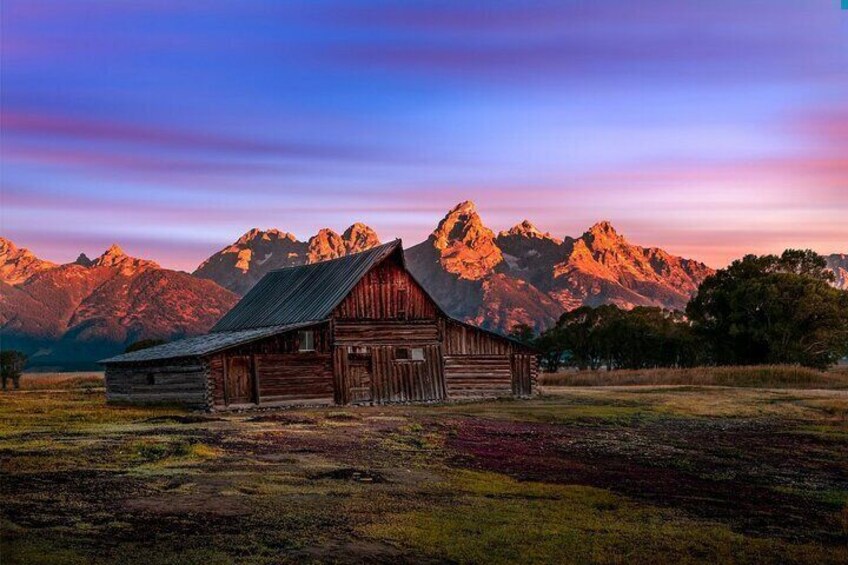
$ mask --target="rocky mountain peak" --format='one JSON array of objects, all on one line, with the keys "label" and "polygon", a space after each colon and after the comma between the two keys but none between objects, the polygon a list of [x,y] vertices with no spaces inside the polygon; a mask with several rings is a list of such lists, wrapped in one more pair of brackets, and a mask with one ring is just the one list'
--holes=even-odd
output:
[{"label": "rocky mountain peak", "polygon": [[261,230],[258,228],[252,228],[240,237],[235,243],[236,246],[243,245],[250,246],[260,241],[267,241],[288,240],[293,242],[298,240],[293,234],[274,228],[266,230]]},{"label": "rocky mountain peak", "polygon": [[484,225],[472,201],[466,201],[459,204],[449,211],[445,217],[441,220],[433,234],[435,238],[437,248],[444,249],[450,246],[452,242],[461,242],[469,245],[479,240],[494,239],[494,233]]},{"label": "rocky mountain peak", "polygon": [[323,228],[308,241],[307,263],[312,263],[337,258],[345,255],[347,251],[345,242],[339,234],[330,228]]},{"label": "rocky mountain peak", "polygon": [[23,283],[33,275],[41,271],[53,268],[57,265],[48,261],[41,260],[26,248],[19,248],[10,240],[0,237],[0,281],[13,285]]},{"label": "rocky mountain peak", "polygon": [[499,233],[499,238],[518,237],[538,239],[549,239],[561,244],[561,240],[552,236],[549,232],[541,232],[533,223],[526,219],[507,230],[505,230]]},{"label": "rocky mountain peak", "polygon": [[588,231],[583,234],[582,239],[588,243],[593,248],[599,248],[612,247],[618,244],[627,243],[625,239],[619,234],[609,221],[604,220],[593,225]]},{"label": "rocky mountain peak", "polygon": [[454,207],[441,221],[431,236],[432,245],[441,253],[440,261],[445,270],[465,279],[476,280],[491,272],[503,259],[502,251],[496,246],[494,232],[484,225],[473,202],[465,201]]},{"label": "rocky mountain peak", "polygon": [[136,258],[127,255],[117,243],[113,243],[105,252],[96,259],[90,263],[90,267],[104,267],[116,269],[123,275],[130,275],[140,271],[152,268],[161,268],[154,261]]},{"label": "rocky mountain peak", "polygon": [[92,266],[93,262],[85,253],[80,253],[76,260],[75,260],[73,264],[79,265],[84,267],[88,267]]},{"label": "rocky mountain peak", "polygon": [[357,222],[348,227],[342,235],[347,253],[353,253],[360,252],[371,248],[381,244],[376,232],[370,227],[360,222]]}]

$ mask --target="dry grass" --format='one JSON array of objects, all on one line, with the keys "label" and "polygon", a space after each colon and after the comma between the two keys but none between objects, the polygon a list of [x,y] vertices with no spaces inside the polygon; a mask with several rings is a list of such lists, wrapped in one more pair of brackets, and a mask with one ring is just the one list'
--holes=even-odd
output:
[{"label": "dry grass", "polygon": [[69,372],[67,373],[24,373],[21,378],[20,382],[21,390],[47,390],[70,389],[82,389],[104,387],[104,376],[103,372]]},{"label": "dry grass", "polygon": [[593,386],[674,385],[723,386],[777,388],[820,388],[839,389],[848,388],[848,371],[844,367],[825,372],[797,366],[745,366],[741,367],[700,367],[688,369],[658,369],[636,370],[563,372],[540,375],[539,385],[548,386]]}]

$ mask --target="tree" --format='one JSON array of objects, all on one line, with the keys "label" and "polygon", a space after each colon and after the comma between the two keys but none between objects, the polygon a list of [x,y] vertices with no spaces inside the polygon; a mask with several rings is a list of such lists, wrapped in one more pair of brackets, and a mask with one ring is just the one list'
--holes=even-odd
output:
[{"label": "tree", "polygon": [[653,307],[637,307],[629,311],[623,310],[614,305],[603,305],[596,308],[584,306],[563,314],[555,327],[543,333],[535,344],[543,353],[543,363],[548,370],[556,370],[561,359],[567,357],[568,363],[582,370],[606,367],[610,369],[691,366],[703,358],[687,319],[680,313]]},{"label": "tree", "polygon": [[797,364],[824,369],[848,351],[848,293],[830,286],[833,275],[826,268],[825,259],[811,251],[787,250],[780,257],[773,255],[759,256],[749,255],[708,277],[700,286],[697,294],[687,306],[687,312],[697,334],[709,349],[710,358],[717,364],[756,364],[777,363]]},{"label": "tree", "polygon": [[20,385],[20,380],[21,374],[28,357],[22,352],[14,350],[5,350],[0,353],[0,377],[2,380],[2,391],[7,390],[7,381],[11,379],[15,389],[19,389]]},{"label": "tree", "polygon": [[514,339],[523,343],[530,344],[534,341],[536,334],[533,327],[524,323],[518,323],[513,326],[510,332],[509,336]]},{"label": "tree", "polygon": [[146,349],[152,347],[166,343],[164,340],[158,339],[142,339],[131,344],[125,348],[124,353],[129,353],[135,351]]}]

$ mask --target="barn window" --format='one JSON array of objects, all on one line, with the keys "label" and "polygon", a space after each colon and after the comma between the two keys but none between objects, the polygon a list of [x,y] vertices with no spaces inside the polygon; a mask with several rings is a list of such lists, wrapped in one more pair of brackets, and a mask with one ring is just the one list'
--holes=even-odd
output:
[{"label": "barn window", "polygon": [[424,361],[424,352],[423,348],[407,348],[403,347],[396,349],[395,359],[402,361]]},{"label": "barn window", "polygon": [[146,377],[146,381],[148,385],[155,385],[155,374],[153,373],[147,373]]},{"label": "barn window", "polygon": [[348,360],[357,361],[361,361],[370,360],[370,349],[366,346],[347,346],[347,354]]},{"label": "barn window", "polygon": [[299,345],[299,352],[310,352],[315,350],[314,341],[314,332],[315,331],[311,330],[298,331]]}]

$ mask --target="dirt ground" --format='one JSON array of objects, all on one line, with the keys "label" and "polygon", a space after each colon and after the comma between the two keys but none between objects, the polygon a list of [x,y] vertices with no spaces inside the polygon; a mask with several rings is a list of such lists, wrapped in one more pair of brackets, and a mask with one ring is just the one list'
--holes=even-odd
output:
[{"label": "dirt ground", "polygon": [[0,526],[0,563],[302,563],[307,562],[430,563],[643,563],[650,562],[848,563],[848,391],[738,389],[709,387],[551,388],[535,399],[439,405],[310,409],[206,415],[165,407],[106,406],[98,387],[34,390],[0,395]]}]

